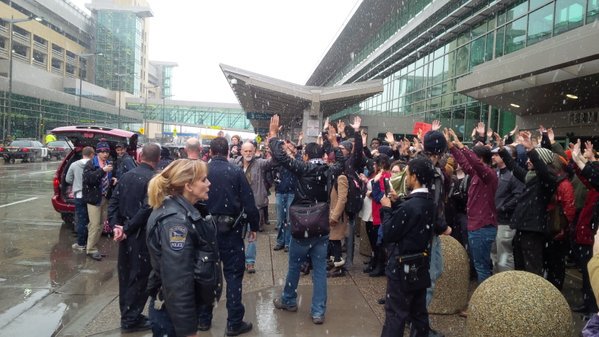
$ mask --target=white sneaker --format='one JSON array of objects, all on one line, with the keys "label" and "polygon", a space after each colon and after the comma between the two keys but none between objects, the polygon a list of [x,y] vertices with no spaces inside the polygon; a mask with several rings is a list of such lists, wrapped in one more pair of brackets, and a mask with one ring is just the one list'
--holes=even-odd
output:
[{"label": "white sneaker", "polygon": [[82,251],[81,252],[86,250],[86,246],[82,246],[77,243],[74,243],[72,246],[72,248],[78,251]]}]

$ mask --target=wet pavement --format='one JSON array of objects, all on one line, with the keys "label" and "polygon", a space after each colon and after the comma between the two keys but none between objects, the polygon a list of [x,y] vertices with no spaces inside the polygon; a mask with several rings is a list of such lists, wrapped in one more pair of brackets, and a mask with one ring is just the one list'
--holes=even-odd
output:
[{"label": "wet pavement", "polygon": [[[101,240],[99,249],[109,255],[99,263],[70,249],[75,240],[72,230],[63,225],[59,215],[52,207],[50,200],[52,193],[52,177],[59,162],[40,162],[36,163],[0,164],[0,336],[122,336],[119,327],[118,284],[116,268],[117,245],[105,236]],[[244,303],[246,307],[245,319],[254,323],[254,329],[247,336],[380,336],[384,315],[383,307],[376,301],[385,295],[385,278],[371,278],[361,272],[363,256],[357,256],[348,276],[328,280],[328,296],[326,320],[323,325],[312,325],[309,313],[311,297],[311,276],[301,276],[299,289],[299,312],[293,313],[275,310],[271,301],[279,295],[286,276],[287,254],[282,251],[273,251],[276,233],[272,224],[258,238],[257,273],[244,276]],[[465,319],[457,315],[431,315],[431,325],[448,336],[465,337]],[[580,304],[580,273],[575,269],[569,269],[563,293],[571,304]],[[226,317],[224,295],[215,312],[212,329],[207,332],[200,332],[199,336],[224,336]],[[584,323],[580,314],[575,314],[572,336],[577,336]],[[149,332],[122,334],[131,337],[152,336]],[[273,204],[270,208],[272,216],[274,209]]]}]

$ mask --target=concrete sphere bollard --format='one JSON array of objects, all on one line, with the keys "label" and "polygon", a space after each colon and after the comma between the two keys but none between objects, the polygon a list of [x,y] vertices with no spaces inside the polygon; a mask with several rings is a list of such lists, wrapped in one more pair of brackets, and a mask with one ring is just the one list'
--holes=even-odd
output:
[{"label": "concrete sphere bollard", "polygon": [[558,337],[569,336],[572,323],[572,315],[567,301],[557,288],[543,278],[535,274],[523,271],[507,271],[496,274],[484,281],[475,291],[471,297],[466,324],[468,337],[485,337],[489,336],[500,337],[526,336],[531,337]]},{"label": "concrete sphere bollard", "polygon": [[428,308],[428,312],[432,314],[454,314],[466,308],[468,301],[469,279],[470,266],[467,252],[464,248],[457,240],[450,236],[446,235],[440,235],[443,259],[443,272],[436,282],[432,300]]}]

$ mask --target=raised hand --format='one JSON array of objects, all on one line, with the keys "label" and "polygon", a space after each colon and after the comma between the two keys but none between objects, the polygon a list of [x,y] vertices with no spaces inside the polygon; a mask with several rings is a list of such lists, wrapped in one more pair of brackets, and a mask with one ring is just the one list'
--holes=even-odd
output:
[{"label": "raised hand", "polygon": [[408,154],[408,151],[410,146],[410,142],[409,140],[404,138],[405,139],[402,139],[400,143],[401,143],[400,152],[401,154],[406,155]]},{"label": "raised hand", "polygon": [[361,117],[359,116],[355,116],[354,119],[353,123],[349,125],[353,128],[353,129],[356,133],[358,131],[361,125]]},{"label": "raised hand", "polygon": [[498,147],[502,148],[504,145],[504,141],[498,133],[494,132],[493,135],[493,136]]},{"label": "raised hand", "polygon": [[476,127],[476,134],[477,132],[479,136],[483,137],[485,134],[485,124],[483,122],[479,122]]},{"label": "raised hand", "polygon": [[299,132],[298,141],[298,145],[301,145],[303,140],[303,131],[301,131]]},{"label": "raised hand", "polygon": [[520,134],[521,140],[521,144],[527,149],[525,150],[529,150],[533,149],[533,145],[531,139],[531,133],[528,131],[521,131]]},{"label": "raised hand", "polygon": [[450,133],[449,129],[448,128],[444,128],[443,133],[444,135],[449,149],[453,148],[454,145],[453,144],[451,140]]},{"label": "raised hand", "polygon": [[486,136],[487,134],[487,139],[489,139],[489,140],[493,138],[493,133],[494,133],[492,129],[493,128],[489,128],[487,131]]},{"label": "raised hand", "polygon": [[327,131],[329,128],[329,117],[327,117],[324,122],[323,126],[323,130]]},{"label": "raised hand", "polygon": [[395,139],[394,138],[393,133],[392,133],[388,131],[387,133],[386,131],[386,135],[385,139],[389,144],[391,147],[395,143]]},{"label": "raised hand", "polygon": [[419,127],[418,132],[416,136],[417,139],[418,137],[418,140],[422,139],[422,129],[420,128]]},{"label": "raised hand", "polygon": [[551,128],[547,129],[547,131],[548,137],[550,141],[550,144],[554,144],[555,142],[555,137],[554,132],[552,128]]},{"label": "raised hand", "polygon": [[269,126],[269,137],[275,137],[277,136],[280,125],[279,124],[279,116],[280,115],[276,114],[271,117],[271,118]]},{"label": "raised hand", "polygon": [[541,135],[545,132],[547,132],[547,130],[543,125],[539,125],[539,132]]},{"label": "raised hand", "polygon": [[362,144],[364,144],[365,147],[367,143],[367,133],[363,130],[361,130]]},{"label": "raised hand", "polygon": [[591,141],[586,141],[585,144],[585,148],[583,156],[589,160],[593,160],[594,158],[593,145]]},{"label": "raised hand", "polygon": [[432,125],[432,130],[435,131],[439,130],[441,127],[441,122],[438,120],[433,120]]},{"label": "raised hand", "polygon": [[449,131],[449,135],[451,136],[453,144],[459,148],[460,149],[462,149],[464,146],[457,135],[454,130],[450,128]]},{"label": "raised hand", "polygon": [[516,124],[515,127],[512,131],[509,132],[509,136],[512,136],[517,133],[518,129],[518,127]]}]

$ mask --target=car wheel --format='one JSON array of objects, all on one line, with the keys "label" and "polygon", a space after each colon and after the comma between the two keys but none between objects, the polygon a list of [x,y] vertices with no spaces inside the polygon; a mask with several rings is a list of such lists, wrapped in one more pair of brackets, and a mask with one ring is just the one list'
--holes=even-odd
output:
[{"label": "car wheel", "polygon": [[68,213],[61,213],[61,217],[65,225],[69,228],[74,229],[74,214]]},{"label": "car wheel", "polygon": [[28,159],[28,161],[33,163],[33,161],[34,163],[36,159],[36,155],[35,154],[31,154]]},{"label": "car wheel", "polygon": [[9,158],[5,158],[4,160],[5,164],[9,164],[11,160]]},{"label": "car wheel", "polygon": [[13,158],[11,158],[10,161],[13,165],[15,163],[15,159]]}]

